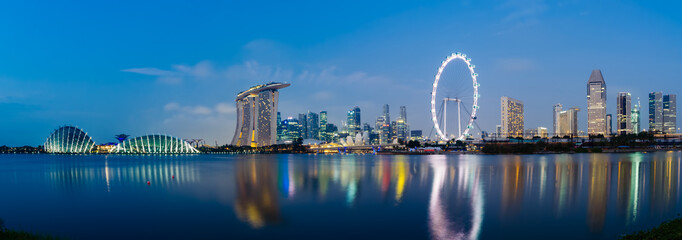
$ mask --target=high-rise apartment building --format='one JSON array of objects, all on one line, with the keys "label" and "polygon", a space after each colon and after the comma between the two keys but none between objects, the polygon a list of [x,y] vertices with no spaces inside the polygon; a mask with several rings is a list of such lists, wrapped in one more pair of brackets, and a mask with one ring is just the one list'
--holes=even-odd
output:
[{"label": "high-rise apartment building", "polygon": [[655,133],[656,132],[662,132],[663,128],[663,105],[662,92],[650,92],[649,95],[649,132]]},{"label": "high-rise apartment building", "polygon": [[677,132],[676,125],[676,94],[663,95],[663,127],[662,132],[668,134],[672,134]]},{"label": "high-rise apartment building", "polygon": [[565,136],[574,137],[578,136],[578,113],[580,109],[576,107],[571,108],[566,110],[559,113],[559,129],[558,136],[563,137]]},{"label": "high-rise apartment building", "polygon": [[606,85],[604,79],[600,70],[594,69],[591,74],[587,84],[588,116],[588,135],[606,135]]},{"label": "high-rise apartment building", "polygon": [[503,137],[523,137],[524,131],[524,121],[523,102],[509,97],[503,96],[501,99],[501,130]]},{"label": "high-rise apartment building", "polygon": [[539,137],[544,138],[548,138],[548,132],[547,128],[543,127],[538,127],[537,130]]},{"label": "high-rise apartment building", "polygon": [[619,135],[628,134],[632,132],[631,111],[631,97],[630,93],[624,92],[619,92],[617,98],[617,117],[616,121],[617,129]]},{"label": "high-rise apartment building", "polygon": [[255,147],[268,146],[276,143],[277,133],[277,112],[279,89],[291,86],[287,83],[269,83],[267,84],[255,86],[245,91],[238,93],[236,100],[237,116],[237,120],[236,129],[231,144],[238,146],[248,146]]},{"label": "high-rise apartment building", "polygon": [[563,107],[562,104],[558,103],[553,105],[553,124],[552,135],[554,136],[558,136],[560,131],[559,130],[559,119],[560,121],[559,115],[562,110]]}]

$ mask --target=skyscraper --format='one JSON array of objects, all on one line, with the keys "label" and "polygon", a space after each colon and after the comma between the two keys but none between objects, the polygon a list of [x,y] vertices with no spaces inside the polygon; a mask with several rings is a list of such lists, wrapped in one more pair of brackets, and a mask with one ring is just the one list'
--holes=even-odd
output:
[{"label": "skyscraper", "polygon": [[308,129],[307,125],[308,119],[307,121],[307,116],[305,113],[302,113],[298,114],[298,122],[301,129],[300,130],[300,134],[301,138],[306,139],[308,139],[307,130]]},{"label": "skyscraper", "polygon": [[632,109],[631,114],[631,119],[632,133],[634,133],[636,134],[641,132],[640,115],[640,105],[639,98],[637,102]]},{"label": "skyscraper", "polygon": [[383,107],[383,115],[385,118],[386,122],[391,122],[389,110],[389,106],[388,104],[384,104]]},{"label": "skyscraper", "polygon": [[355,134],[361,131],[361,112],[359,107],[355,106],[348,111],[347,116],[347,130],[350,135],[351,133],[351,136],[355,136]]},{"label": "skyscraper", "polygon": [[409,131],[406,114],[406,107],[404,106],[400,106],[400,114],[396,122],[397,134],[397,138],[400,139],[405,140],[409,138]]},{"label": "skyscraper", "polygon": [[[392,124],[390,116],[389,107],[389,105],[388,104],[384,104],[383,107],[383,111],[382,113],[384,117],[386,124],[388,124],[391,129],[395,126],[391,125]],[[387,133],[389,138],[390,138],[394,137],[393,133],[390,131]]]},{"label": "skyscraper", "polygon": [[663,101],[661,92],[650,92],[649,95],[649,132],[662,132],[663,128]]},{"label": "skyscraper", "polygon": [[524,119],[523,102],[509,97],[503,96],[501,99],[501,124],[502,128],[501,131],[504,137],[523,137],[524,129]]},{"label": "skyscraper", "polygon": [[606,117],[607,134],[608,135],[609,135],[613,134],[612,127],[612,114],[607,114]]},{"label": "skyscraper", "polygon": [[553,105],[553,127],[552,132],[553,136],[559,136],[560,131],[559,126],[559,119],[560,121],[559,115],[562,110],[562,104],[558,103]]},{"label": "skyscraper", "polygon": [[627,134],[632,132],[631,115],[631,97],[630,93],[624,92],[619,92],[617,99],[617,130],[619,135]]},{"label": "skyscraper", "polygon": [[231,143],[232,145],[258,147],[275,144],[277,132],[276,113],[277,113],[279,89],[291,86],[287,83],[269,83],[267,84],[255,86],[245,91],[238,93],[236,100],[237,114],[237,121],[235,133]]},{"label": "skyscraper", "polygon": [[559,113],[559,129],[558,136],[562,137],[566,136],[573,137],[578,136],[578,113],[580,109],[576,107],[571,108],[566,110]]},{"label": "skyscraper", "polygon": [[327,112],[325,111],[321,111],[319,115],[320,119],[319,134],[320,135],[319,139],[322,141],[329,142],[331,141],[329,137],[328,138],[327,119]]},{"label": "skyscraper", "polygon": [[667,134],[672,134],[677,132],[676,127],[676,94],[670,94],[663,96],[663,132]]},{"label": "skyscraper", "polygon": [[319,129],[320,125],[319,120],[319,116],[317,113],[311,112],[309,110],[307,118],[308,121],[307,124],[307,134],[308,138],[320,140],[319,135]]},{"label": "skyscraper", "polygon": [[604,79],[600,70],[596,69],[592,71],[592,72],[588,81],[587,88],[588,112],[588,134],[593,135],[606,134],[606,85]]}]

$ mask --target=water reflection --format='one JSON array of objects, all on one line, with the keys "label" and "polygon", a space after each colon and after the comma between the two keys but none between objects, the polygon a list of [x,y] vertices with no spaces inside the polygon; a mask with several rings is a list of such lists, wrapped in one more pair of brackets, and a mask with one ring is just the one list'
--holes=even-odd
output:
[{"label": "water reflection", "polygon": [[139,186],[145,186],[148,181],[150,186],[157,188],[169,187],[170,184],[179,185],[196,182],[201,180],[194,162],[188,161],[179,156],[139,156],[132,158],[106,157],[102,160],[92,161],[55,161],[46,166],[45,174],[48,180],[57,188],[67,190],[68,192],[83,191],[93,188],[101,188],[103,182],[107,192],[112,191],[112,185],[116,187],[122,187],[134,185]]},{"label": "water reflection", "polygon": [[[210,212],[219,212],[252,231],[259,231],[273,225],[283,228],[306,228],[296,225],[311,216],[324,223],[329,222],[359,229],[374,224],[385,228],[399,226],[406,231],[421,231],[422,235],[437,239],[494,239],[512,237],[523,238],[533,233],[524,230],[544,226],[539,231],[561,232],[567,238],[616,237],[625,231],[645,228],[675,215],[680,209],[680,152],[620,154],[572,154],[508,156],[468,155],[393,156],[357,155],[250,155],[228,156],[130,156],[79,158],[72,156],[46,160],[30,171],[29,163],[0,163],[0,190],[10,193],[15,190],[6,187],[16,185],[28,176],[33,178],[37,171],[53,191],[71,193],[103,192],[110,197],[117,193],[134,194],[163,194],[168,200],[180,196],[195,200],[196,205],[221,207]],[[380,224],[372,222],[385,215]],[[139,191],[146,188],[156,191]],[[181,209],[187,206],[172,206]]]}]

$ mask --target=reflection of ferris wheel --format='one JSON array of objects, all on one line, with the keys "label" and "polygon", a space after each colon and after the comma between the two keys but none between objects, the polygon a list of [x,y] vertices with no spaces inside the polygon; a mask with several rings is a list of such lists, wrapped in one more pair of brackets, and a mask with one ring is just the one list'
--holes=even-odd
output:
[{"label": "reflection of ferris wheel", "polygon": [[[458,53],[454,53],[445,60],[439,68],[434,81],[431,97],[431,113],[434,126],[440,139],[446,141],[450,139],[464,140],[470,137],[470,132],[473,126],[478,106],[478,89],[479,85],[477,79],[478,74],[474,71],[475,66],[471,64],[471,59],[467,58],[466,54]],[[448,132],[448,103],[457,103],[456,104],[456,132]],[[471,105],[471,111],[466,107]],[[450,109],[455,107],[451,104]],[[444,71],[447,66],[448,71]]]}]

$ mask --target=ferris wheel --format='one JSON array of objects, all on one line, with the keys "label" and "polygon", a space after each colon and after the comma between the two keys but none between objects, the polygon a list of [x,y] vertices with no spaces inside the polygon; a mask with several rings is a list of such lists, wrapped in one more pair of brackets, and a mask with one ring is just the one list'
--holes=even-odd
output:
[{"label": "ferris wheel", "polygon": [[[451,139],[460,140],[465,140],[470,137],[478,108],[478,102],[479,96],[478,91],[479,85],[477,81],[478,74],[475,71],[475,65],[471,64],[471,59],[467,58],[466,54],[457,52],[450,55],[443,61],[436,74],[431,97],[431,114],[435,129],[438,136],[441,140],[446,141]],[[454,111],[456,106],[456,122],[449,122],[448,117],[448,108]],[[456,127],[454,131],[448,131],[448,124],[455,123]],[[471,106],[470,110],[466,106]],[[447,103],[451,103],[449,107]]]}]

